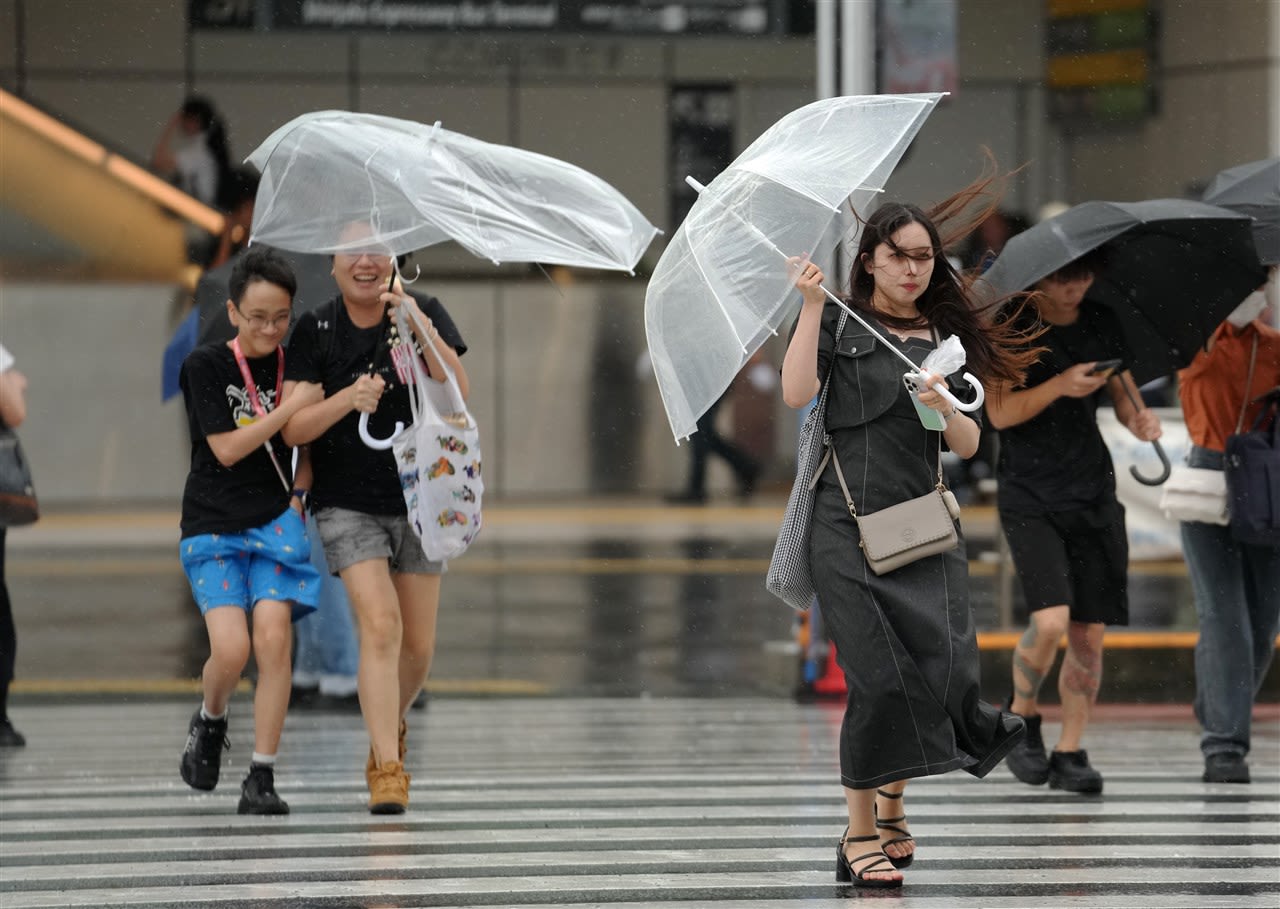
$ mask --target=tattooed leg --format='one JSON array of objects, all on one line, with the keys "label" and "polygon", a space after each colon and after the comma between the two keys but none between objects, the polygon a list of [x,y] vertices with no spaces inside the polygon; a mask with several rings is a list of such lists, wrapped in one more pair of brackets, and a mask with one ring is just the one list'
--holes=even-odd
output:
[{"label": "tattooed leg", "polygon": [[1102,659],[1105,625],[1098,623],[1085,623],[1071,622],[1068,631],[1068,647],[1059,676],[1059,689],[1063,713],[1063,725],[1061,737],[1056,750],[1069,752],[1079,750],[1080,741],[1099,691],[1102,674]]},{"label": "tattooed leg", "polygon": [[1064,605],[1038,610],[1032,614],[1031,623],[1017,644],[1012,659],[1013,697],[1010,710],[1024,716],[1038,715],[1038,698],[1040,690],[1056,658],[1058,645],[1069,619],[1069,608]]}]

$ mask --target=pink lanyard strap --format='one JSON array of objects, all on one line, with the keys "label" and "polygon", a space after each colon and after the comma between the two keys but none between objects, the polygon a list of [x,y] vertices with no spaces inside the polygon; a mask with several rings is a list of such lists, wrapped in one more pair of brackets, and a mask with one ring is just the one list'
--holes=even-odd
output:
[{"label": "pink lanyard strap", "polygon": [[[231,347],[244,382],[246,390],[255,413],[260,418],[265,416],[266,412],[259,398],[257,389],[237,337],[232,340]],[[282,388],[284,376],[284,353],[282,347],[276,347],[278,364],[277,380],[275,388],[276,402],[278,403]]]},{"label": "pink lanyard strap", "polygon": [[[231,347],[242,376],[251,405],[258,418],[266,417],[266,411],[259,399],[257,389],[237,337],[232,340]],[[286,492],[290,492],[290,484],[276,456],[269,438],[263,445]],[[282,348],[277,347],[278,370],[275,391],[277,405],[282,391],[284,372],[284,353]]]}]

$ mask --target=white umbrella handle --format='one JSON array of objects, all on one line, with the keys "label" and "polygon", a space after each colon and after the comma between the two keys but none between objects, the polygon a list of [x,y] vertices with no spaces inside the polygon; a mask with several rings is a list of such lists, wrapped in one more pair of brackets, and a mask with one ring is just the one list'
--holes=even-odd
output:
[{"label": "white umbrella handle", "polygon": [[380,440],[373,437],[369,432],[368,427],[369,413],[362,413],[359,420],[358,429],[359,436],[366,446],[375,450],[386,450],[392,447],[394,438],[406,428],[402,422],[397,421],[395,428],[390,437]]},{"label": "white umbrella handle", "polygon": [[[967,371],[961,375],[976,391],[975,401],[968,403],[962,402],[955,397],[948,388],[941,385],[934,386],[934,390],[941,396],[949,402],[958,410],[965,412],[972,412],[978,410],[985,401],[985,390],[977,378]],[[925,380],[931,375],[923,370],[918,370],[918,374]]]}]

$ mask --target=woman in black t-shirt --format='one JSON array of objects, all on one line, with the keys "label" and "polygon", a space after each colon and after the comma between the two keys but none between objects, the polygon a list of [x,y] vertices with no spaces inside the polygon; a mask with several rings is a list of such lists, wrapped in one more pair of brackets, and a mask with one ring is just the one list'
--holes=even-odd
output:
[{"label": "woman in black t-shirt", "polygon": [[406,739],[405,714],[427,678],[433,653],[443,563],[429,562],[409,522],[392,451],[370,449],[357,436],[360,414],[370,414],[369,431],[378,438],[390,437],[396,422],[412,423],[408,394],[388,348],[394,342],[389,311],[401,306],[421,311],[428,329],[400,346],[421,357],[432,380],[443,381],[445,364],[453,372],[465,399],[470,385],[458,356],[467,349],[447,313],[433,297],[420,304],[397,283],[391,293],[392,258],[377,249],[356,250],[361,225],[352,225],[353,251],[333,256],[333,274],[341,293],[336,299],[303,317],[290,342],[285,396],[294,382],[320,382],[326,399],[298,413],[285,427],[284,439],[291,444],[309,445],[314,473],[313,508],[329,566],[344,582],[360,629],[359,697],[371,743],[366,769],[371,813],[401,813],[407,808],[410,777],[405,771]]}]

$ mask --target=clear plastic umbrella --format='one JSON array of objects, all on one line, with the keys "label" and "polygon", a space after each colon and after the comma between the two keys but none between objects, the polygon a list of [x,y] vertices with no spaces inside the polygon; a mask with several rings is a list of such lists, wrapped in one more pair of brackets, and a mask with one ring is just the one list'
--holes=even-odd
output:
[{"label": "clear plastic umbrella", "polygon": [[[390,117],[341,111],[322,111],[301,115],[273,132],[246,160],[262,172],[251,231],[253,241],[302,253],[356,252],[375,248],[395,256],[452,239],[475,255],[495,262],[529,262],[630,271],[658,232],[624,196],[601,178],[565,161],[516,148],[485,142],[443,128]],[[368,225],[368,230],[351,232],[352,224]]]},{"label": "clear plastic umbrella", "polygon": [[[341,111],[321,111],[302,115],[274,131],[246,160],[261,171],[250,240],[301,253],[377,252],[395,256],[453,239],[473,254],[495,262],[528,262],[631,272],[658,230],[615,188],[590,172],[556,158],[472,138],[443,128],[390,117]],[[363,414],[358,427],[366,446],[388,448],[392,440],[376,440],[367,433],[368,414]]]},{"label": "clear plastic umbrella", "polygon": [[677,440],[693,434],[697,419],[717,400],[753,353],[795,315],[800,299],[784,263],[788,255],[808,255],[821,261],[851,229],[850,209],[863,215],[942,94],[931,94],[848,96],[818,101],[790,113],[773,125],[706,187],[697,185],[700,195],[660,259],[647,287],[645,312],[648,347],[670,425]]}]

